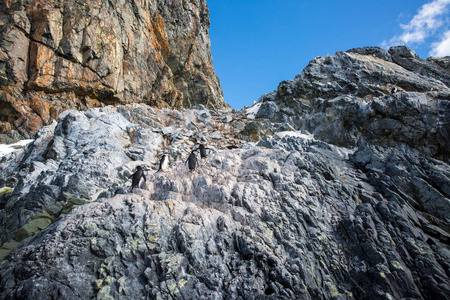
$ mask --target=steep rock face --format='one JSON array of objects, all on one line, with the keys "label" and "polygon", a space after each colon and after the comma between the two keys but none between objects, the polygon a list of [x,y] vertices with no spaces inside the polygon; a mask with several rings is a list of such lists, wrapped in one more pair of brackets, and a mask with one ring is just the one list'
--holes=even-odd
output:
[{"label": "steep rock face", "polygon": [[179,0],[117,1],[96,0],[88,1],[49,1],[29,0],[25,1],[7,1],[0,5],[0,84],[2,88],[0,95],[0,120],[2,133],[9,133],[10,137],[29,137],[41,127],[50,123],[59,113],[70,108],[81,109],[109,104],[141,102],[159,106],[184,107],[200,104],[216,109],[229,109],[224,101],[219,81],[214,71],[210,50],[209,29],[209,11],[205,0],[183,1]]},{"label": "steep rock face", "polygon": [[[197,109],[177,111],[165,110],[154,110],[146,105],[129,105],[96,109],[90,109],[85,112],[68,111],[60,115],[61,121],[43,128],[37,135],[37,139],[23,152],[13,153],[10,159],[2,158],[0,166],[1,186],[12,187],[13,191],[0,196],[0,241],[5,251],[1,257],[22,240],[34,234],[60,215],[81,204],[110,196],[129,189],[125,184],[137,165],[143,165],[150,169],[155,169],[158,164],[158,159],[164,152],[168,152],[171,162],[186,157],[195,143],[209,141],[209,147],[221,147],[225,146],[220,139],[227,140],[231,138],[229,145],[239,146],[246,141],[233,138],[239,135],[246,120],[239,116],[231,117],[231,113],[211,112],[203,107]],[[219,130],[226,131],[218,135]]]},{"label": "steep rock face", "polygon": [[376,143],[392,147],[405,147],[417,150],[424,154],[446,160],[449,156],[450,142],[450,71],[447,58],[420,59],[413,51],[403,46],[393,47],[388,51],[378,48],[367,48],[353,49],[346,52],[337,52],[335,56],[317,57],[298,75],[293,80],[280,83],[277,91],[263,96],[258,103],[260,108],[256,115],[257,118],[267,118],[279,123],[287,123],[298,129],[312,133],[319,139],[338,145],[352,147],[365,142]]},{"label": "steep rock face", "polygon": [[[1,165],[1,186],[9,186],[13,190],[1,195],[2,242],[23,237],[27,225],[45,217],[55,220],[36,235],[26,238],[0,262],[0,299],[31,297],[36,298],[97,299],[257,299],[447,299],[450,294],[450,218],[450,168],[447,163],[404,149],[367,145],[354,149],[335,146],[295,132],[279,132],[256,143],[247,143],[243,133],[258,134],[257,127],[271,126],[248,118],[242,111],[237,113],[211,111],[201,107],[182,111],[158,110],[136,104],[63,113],[60,121],[40,131],[39,138],[26,149],[4,158]],[[194,172],[189,172],[184,160],[197,141],[213,149]],[[147,181],[130,194],[128,177],[138,165],[148,166]],[[163,153],[169,154],[171,165],[166,172],[154,173],[157,158]]]}]

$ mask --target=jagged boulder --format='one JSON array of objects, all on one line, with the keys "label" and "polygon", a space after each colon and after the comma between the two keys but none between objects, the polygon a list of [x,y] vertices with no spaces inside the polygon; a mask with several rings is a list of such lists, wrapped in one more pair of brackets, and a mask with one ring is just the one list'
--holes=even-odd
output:
[{"label": "jagged boulder", "polygon": [[1,133],[14,138],[32,137],[35,132],[67,109],[85,109],[103,105],[142,102],[158,106],[189,107],[199,103],[215,109],[229,109],[224,100],[219,80],[215,74],[210,51],[209,30],[209,11],[205,0],[180,1],[176,0],[130,1],[106,1],[8,1],[0,4],[0,109]]},{"label": "jagged boulder", "polygon": [[320,57],[313,59],[304,70],[292,80],[281,82],[276,91],[263,96],[256,105],[261,108],[255,113],[256,118],[268,119],[278,123],[288,123],[294,126],[296,130],[303,130],[314,134],[318,139],[341,146],[353,147],[365,142],[377,143],[391,147],[408,147],[417,150],[426,155],[445,160],[449,158],[450,82],[450,71],[445,63],[448,58],[421,59],[410,49],[401,46],[393,47],[388,51],[374,47],[352,49],[346,52],[339,51],[333,56]]}]

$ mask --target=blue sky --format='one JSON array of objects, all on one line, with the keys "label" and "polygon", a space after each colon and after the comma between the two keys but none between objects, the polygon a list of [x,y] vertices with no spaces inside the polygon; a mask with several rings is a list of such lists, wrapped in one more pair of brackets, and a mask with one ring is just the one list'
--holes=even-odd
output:
[{"label": "blue sky", "polygon": [[262,0],[207,0],[211,19],[210,36],[215,70],[220,79],[226,102],[236,109],[252,105],[262,94],[272,92],[282,80],[289,80],[302,71],[309,61],[318,56],[333,55],[336,51],[367,46],[379,46],[387,49],[391,45],[405,44],[416,52],[421,57],[450,55],[450,0],[419,1],[415,0],[353,0],[280,0],[276,1]]}]

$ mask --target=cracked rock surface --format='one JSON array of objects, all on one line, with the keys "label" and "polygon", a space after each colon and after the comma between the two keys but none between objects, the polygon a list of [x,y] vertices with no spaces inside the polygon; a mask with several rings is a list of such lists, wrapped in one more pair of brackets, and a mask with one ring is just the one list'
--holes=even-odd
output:
[{"label": "cracked rock surface", "polygon": [[288,124],[296,129],[314,134],[316,138],[339,146],[352,147],[359,146],[365,143],[378,144],[390,147],[415,149],[423,154],[448,161],[450,145],[450,71],[447,57],[423,60],[410,49],[403,46],[391,47],[388,51],[375,47],[356,48],[345,52],[339,51],[332,56],[314,58],[305,69],[292,80],[281,82],[276,91],[262,96],[258,102],[259,108],[255,114],[257,118],[270,119],[275,122]]},{"label": "cracked rock surface", "polygon": [[[346,299],[450,299],[450,202],[448,58],[420,59],[407,47],[395,47],[387,51],[369,46],[310,61],[310,65],[293,80],[281,83],[277,91],[263,96],[254,106],[239,111],[211,110],[203,105],[178,110],[152,108],[141,103],[62,112],[57,120],[38,131],[35,140],[25,148],[0,158],[0,299]],[[188,156],[201,143],[207,147],[207,157],[202,160],[197,153],[198,167],[191,173],[185,163]],[[138,166],[143,167],[147,179],[130,193],[130,178]],[[156,172],[161,155],[168,156],[169,168],[163,172]],[[59,31],[45,26],[39,29],[53,34],[41,35],[51,45],[50,36],[57,37]],[[24,28],[29,28],[20,14],[13,19]],[[58,12],[52,11],[43,15],[57,21]],[[164,23],[167,32],[175,29],[177,25]],[[162,10],[158,12],[164,20],[171,10]],[[135,18],[140,15],[139,7],[134,7]],[[175,16],[184,25],[182,16]]]},{"label": "cracked rock surface", "polygon": [[89,108],[114,104],[145,103],[158,107],[190,107],[201,103],[211,109],[230,109],[224,100],[219,80],[215,74],[210,50],[209,29],[209,11],[205,0],[151,0],[147,1],[117,0],[61,1],[15,0],[0,3],[0,112],[0,140],[8,142],[12,139],[31,138],[43,126],[48,125],[64,111],[70,109],[85,110]]},{"label": "cracked rock surface", "polygon": [[[63,114],[59,122],[43,129],[36,141],[25,150],[15,152],[2,160],[2,185],[9,184],[12,191],[1,195],[2,251],[6,251],[9,242],[26,234],[22,227],[46,214],[52,218],[44,229],[24,237],[15,250],[8,252],[0,263],[0,298],[132,299],[447,299],[450,294],[450,266],[449,203],[450,167],[445,162],[410,151],[382,146],[365,145],[352,149],[340,147],[293,132],[278,132],[255,143],[245,127],[255,121],[241,111],[237,113],[212,111],[200,106],[189,110],[158,110],[135,104],[115,108],[91,109],[86,112],[70,111]],[[199,159],[199,167],[191,173],[185,165],[187,154],[201,141],[211,149],[206,159]],[[127,179],[137,165],[145,166],[147,181],[130,193]],[[156,173],[157,159],[162,153],[169,153],[170,165],[167,171]],[[213,136],[218,130],[222,134],[219,141]]]}]

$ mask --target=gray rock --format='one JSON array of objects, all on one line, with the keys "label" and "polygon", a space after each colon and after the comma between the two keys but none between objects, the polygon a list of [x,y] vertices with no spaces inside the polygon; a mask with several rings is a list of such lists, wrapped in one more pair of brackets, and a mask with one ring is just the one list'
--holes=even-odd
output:
[{"label": "gray rock", "polygon": [[[0,299],[24,298],[113,299],[447,299],[450,294],[450,219],[450,168],[448,164],[448,88],[436,71],[446,60],[421,60],[406,48],[392,49],[388,53],[378,48],[364,48],[316,59],[295,80],[282,82],[276,91],[260,98],[261,117],[254,121],[254,108],[233,112],[231,124],[223,124],[224,113],[207,110],[203,105],[184,110],[156,109],[136,104],[62,113],[58,122],[39,131],[33,144],[0,159]],[[214,150],[191,172],[185,165],[186,157],[200,142]],[[129,179],[138,165],[144,167],[147,180],[129,194]],[[156,172],[161,154],[168,154],[170,165],[165,172]],[[44,42],[53,46],[59,31],[50,28]],[[73,40],[62,49],[68,56]],[[423,68],[424,72],[405,67],[411,65]],[[164,23],[172,31],[176,25]],[[220,139],[210,138],[220,133]]]},{"label": "gray rock", "polygon": [[209,111],[205,109],[201,110],[195,110],[195,114],[197,118],[197,120],[201,122],[205,122],[211,118],[211,115]]},{"label": "gray rock", "polygon": [[[366,172],[368,172],[370,181],[374,186],[378,186],[385,194],[385,198],[398,201],[398,195],[409,195],[403,199],[417,209],[424,211],[430,214],[443,219],[450,220],[450,195],[447,187],[450,183],[450,175],[447,164],[439,161],[420,156],[416,154],[404,153],[397,150],[380,147],[370,146],[366,146],[358,149],[350,158],[356,164]],[[428,175],[436,172],[436,168],[440,170],[437,176],[430,176]]]},{"label": "gray rock", "polygon": [[296,129],[312,133],[319,139],[340,146],[357,147],[359,139],[369,143],[379,144],[400,149],[407,147],[418,151],[425,155],[447,161],[450,154],[448,119],[450,115],[449,104],[450,96],[448,68],[443,68],[436,59],[422,60],[410,49],[400,46],[386,51],[376,47],[368,47],[350,50],[346,52],[338,52],[333,56],[315,58],[304,70],[291,81],[284,81],[280,83],[276,92],[261,97],[261,106],[256,116],[261,119],[267,119],[278,124],[290,123]]},{"label": "gray rock", "polygon": [[221,122],[226,123],[228,123],[232,121],[233,120],[232,117],[233,116],[227,115],[225,116],[221,119]]},{"label": "gray rock", "polygon": [[[193,142],[162,140],[160,147],[149,142],[155,133],[145,126],[148,118],[160,127],[171,122],[189,123],[196,119],[194,112],[181,116],[168,110],[160,113],[146,111],[144,107],[134,105],[86,113],[70,112],[57,124],[40,132],[39,138],[27,150],[13,154],[1,164],[2,184],[11,170],[21,170],[12,193],[6,193],[5,212],[19,220],[51,220],[45,214],[33,213],[39,206],[54,217],[45,229],[32,236],[30,221],[18,232],[26,238],[0,262],[0,299],[35,297],[138,299],[142,298],[183,299],[360,299],[387,298],[444,299],[450,293],[449,262],[448,207],[450,169],[447,163],[414,153],[387,147],[366,145],[356,150],[339,147],[319,140],[287,135],[280,139],[275,136],[267,136],[257,144],[249,143],[238,149],[223,149],[210,154],[193,173],[184,166],[185,157],[175,159],[166,172],[147,172],[147,182],[133,193],[123,194],[123,182],[137,164],[142,165],[145,161],[133,161],[121,152],[124,148],[131,152],[142,144],[148,144],[150,153],[167,151],[172,158],[191,149]],[[68,153],[74,149],[74,157],[61,154],[46,158],[42,156],[55,137],[61,139]],[[2,241],[15,227],[3,217]],[[221,132],[223,142],[238,142],[227,132]],[[96,146],[95,152],[83,154],[87,141]],[[3,245],[1,252],[17,246],[11,241]],[[192,126],[210,133],[202,121]],[[118,111],[140,125],[131,124]],[[211,120],[219,121],[222,116],[211,116]],[[117,195],[104,191],[118,189]],[[64,205],[73,207],[62,213]],[[103,172],[93,173],[99,165]]]},{"label": "gray rock", "polygon": [[445,58],[440,59],[436,59],[424,60],[417,56],[413,50],[408,48],[404,46],[398,46],[389,48],[389,54],[390,52],[393,61],[397,64],[408,70],[409,70],[421,75],[432,78],[437,78],[448,86],[450,86],[450,77],[448,65],[441,63],[445,61]]},{"label": "gray rock", "polygon": [[347,51],[348,52],[353,53],[357,53],[363,55],[371,55],[389,62],[392,62],[392,58],[390,52],[387,51],[379,47],[365,47],[361,48],[354,48]]},{"label": "gray rock", "polygon": [[256,118],[272,118],[278,110],[278,109],[277,105],[273,102],[265,102],[263,103],[262,103],[256,115]]},{"label": "gray rock", "polygon": [[210,135],[211,138],[214,139],[219,139],[221,138],[221,134],[220,131],[216,131],[211,134]]},{"label": "gray rock", "polygon": [[161,129],[163,134],[165,135],[169,135],[173,133],[174,132],[174,128],[172,127],[165,127]]}]

